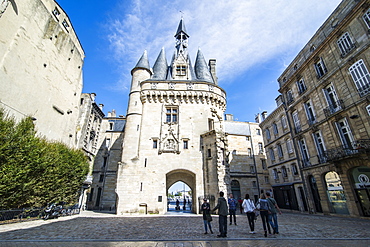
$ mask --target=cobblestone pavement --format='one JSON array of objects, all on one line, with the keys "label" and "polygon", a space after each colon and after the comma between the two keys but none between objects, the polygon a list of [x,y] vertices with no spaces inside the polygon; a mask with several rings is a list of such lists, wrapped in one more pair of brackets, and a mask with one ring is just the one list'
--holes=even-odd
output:
[{"label": "cobblestone pavement", "polygon": [[190,214],[160,216],[156,215],[140,216],[122,216],[84,211],[80,215],[63,217],[46,221],[40,220],[18,223],[0,225],[0,246],[28,246],[104,246],[136,246],[140,247],[155,246],[159,247],[196,246],[218,247],[229,246],[370,246],[370,219],[363,219],[333,216],[313,215],[286,212],[278,216],[280,234],[263,236],[262,223],[259,218],[256,223],[256,234],[250,234],[246,215],[237,215],[237,225],[228,225],[228,237],[220,239],[216,237],[218,233],[218,217],[214,215],[212,223],[214,234],[204,234],[202,216]]}]

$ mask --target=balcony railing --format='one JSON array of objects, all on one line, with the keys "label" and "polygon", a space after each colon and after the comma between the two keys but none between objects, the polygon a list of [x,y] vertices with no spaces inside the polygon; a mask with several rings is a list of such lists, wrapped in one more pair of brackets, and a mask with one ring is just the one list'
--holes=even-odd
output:
[{"label": "balcony railing", "polygon": [[328,106],[328,107],[324,109],[324,113],[326,117],[330,117],[333,114],[345,108],[343,100],[339,100],[335,102],[333,102],[335,103]]},{"label": "balcony railing", "polygon": [[345,146],[345,145],[331,149],[326,150],[324,156],[325,156],[327,161],[332,161],[344,159],[356,155],[363,153],[367,153],[370,152],[370,139],[362,139],[360,140],[354,141],[351,145]]}]

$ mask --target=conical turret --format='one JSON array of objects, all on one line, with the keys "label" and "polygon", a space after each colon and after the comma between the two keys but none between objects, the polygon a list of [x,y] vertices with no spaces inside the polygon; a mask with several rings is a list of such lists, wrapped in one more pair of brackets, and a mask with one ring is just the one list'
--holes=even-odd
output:
[{"label": "conical turret", "polygon": [[214,83],[210,72],[204,57],[199,48],[198,50],[195,65],[195,73],[198,80]]},{"label": "conical turret", "polygon": [[165,80],[167,76],[168,65],[166,57],[164,48],[163,47],[154,65],[153,70],[153,74],[152,79]]}]

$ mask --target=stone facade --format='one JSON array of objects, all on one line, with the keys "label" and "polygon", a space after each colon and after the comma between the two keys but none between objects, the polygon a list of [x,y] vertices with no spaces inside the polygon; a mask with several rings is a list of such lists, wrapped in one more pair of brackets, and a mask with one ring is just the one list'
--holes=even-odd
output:
[{"label": "stone facade", "polygon": [[84,57],[84,52],[68,17],[54,0],[25,0],[23,1],[1,1],[0,12],[0,25],[1,29],[0,36],[0,79],[1,83],[0,92],[0,107],[4,108],[7,112],[18,120],[27,116],[33,117],[36,128],[39,134],[50,140],[60,141],[72,147],[77,147],[76,130],[76,125],[79,114],[79,105],[82,88],[82,68]]},{"label": "stone facade", "polygon": [[[369,40],[370,36],[370,1],[359,1],[351,0],[342,2],[318,30],[308,43],[300,52],[278,79],[281,94],[284,102],[283,107],[289,122],[290,134],[293,140],[298,164],[302,174],[302,180],[306,188],[307,209],[312,213],[321,212],[327,214],[331,213],[355,216],[370,216],[370,185],[369,181],[370,171],[369,155],[370,147],[370,118],[369,110],[370,76],[369,72],[370,64]],[[267,120],[263,125],[268,126],[271,121]]]}]

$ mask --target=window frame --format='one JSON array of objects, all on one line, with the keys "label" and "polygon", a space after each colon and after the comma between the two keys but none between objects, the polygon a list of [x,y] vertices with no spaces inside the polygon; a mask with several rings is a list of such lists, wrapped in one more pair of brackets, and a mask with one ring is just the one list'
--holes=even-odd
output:
[{"label": "window frame", "polygon": [[370,28],[370,8],[369,8],[362,17],[363,21],[364,21],[368,28],[369,30]]},{"label": "window frame", "polygon": [[360,59],[349,68],[349,71],[357,89],[361,97],[366,95],[370,93],[370,75],[368,70],[363,60],[364,59]]},{"label": "window frame", "polygon": [[166,106],[166,114],[165,112],[166,117],[165,122],[168,123],[177,124],[178,122],[178,117],[179,113],[178,108],[177,106]]},{"label": "window frame", "polygon": [[340,50],[341,54],[342,58],[343,57],[349,53],[355,46],[354,42],[353,42],[351,37],[349,33],[347,32],[346,32],[337,40],[337,44]]},{"label": "window frame", "polygon": [[319,79],[323,77],[328,71],[325,65],[324,61],[321,56],[320,58],[316,63],[315,61],[314,66],[317,76]]},{"label": "window frame", "polygon": [[299,94],[300,94],[304,93],[307,89],[306,84],[305,86],[304,79],[302,78],[296,82]]}]

